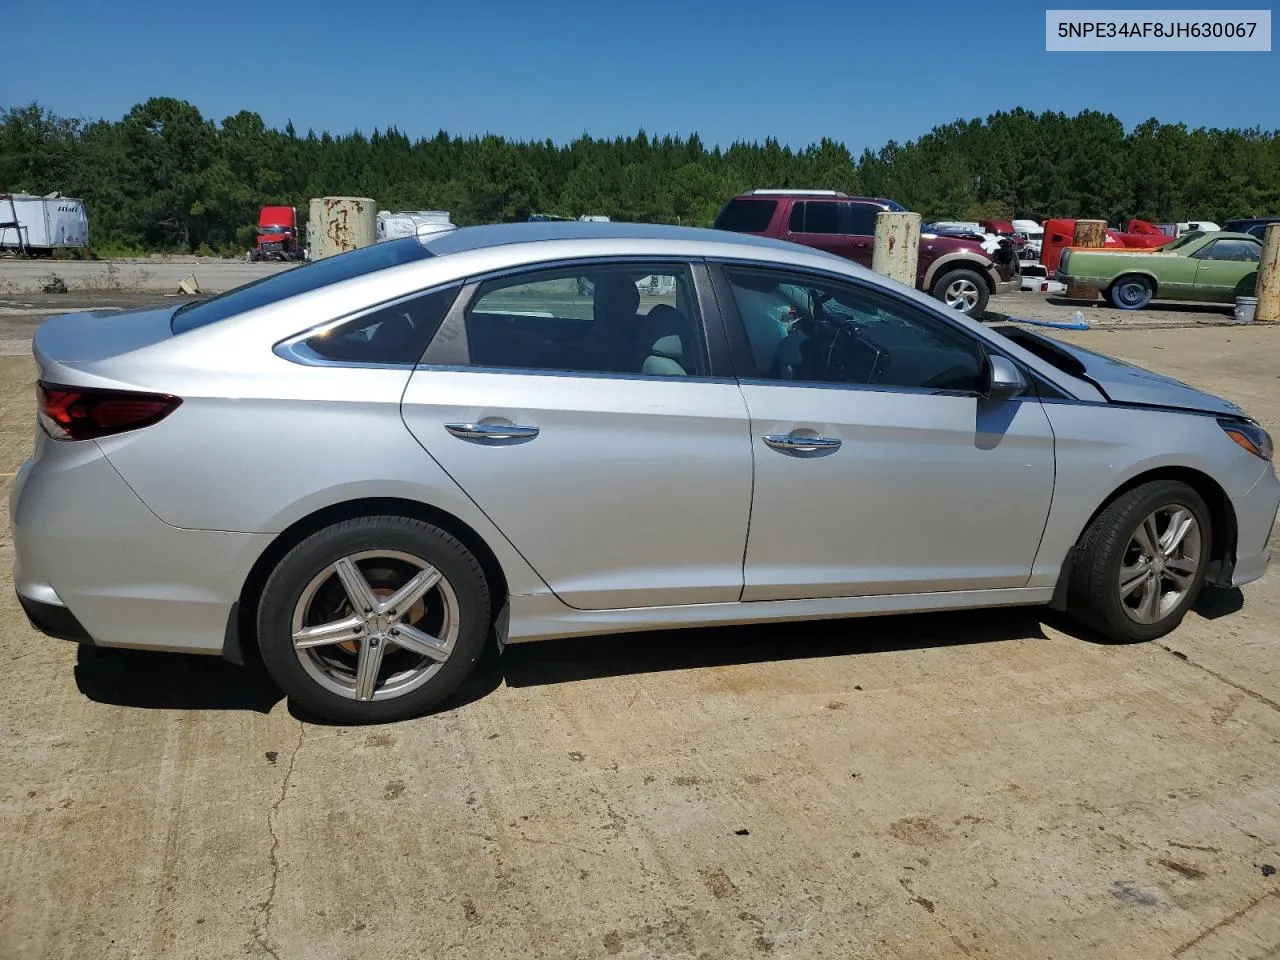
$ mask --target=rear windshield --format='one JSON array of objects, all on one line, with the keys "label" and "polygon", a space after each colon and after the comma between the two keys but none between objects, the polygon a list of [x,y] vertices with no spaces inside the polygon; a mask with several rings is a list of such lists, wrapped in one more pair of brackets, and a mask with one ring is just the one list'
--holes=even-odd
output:
[{"label": "rear windshield", "polygon": [[254,281],[208,299],[192,302],[179,307],[172,317],[171,328],[174,334],[180,334],[250,310],[315,290],[321,287],[402,264],[433,256],[415,236],[401,239],[379,243],[335,256],[316,261]]},{"label": "rear windshield", "polygon": [[715,229],[749,233],[758,233],[766,231],[776,208],[776,201],[761,199],[735,199],[728,202],[722,210],[714,223]]}]

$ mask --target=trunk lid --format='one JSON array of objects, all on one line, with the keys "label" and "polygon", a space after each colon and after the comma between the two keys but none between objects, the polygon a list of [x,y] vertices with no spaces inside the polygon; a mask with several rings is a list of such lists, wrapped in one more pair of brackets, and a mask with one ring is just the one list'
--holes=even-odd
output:
[{"label": "trunk lid", "polygon": [[[50,318],[37,329],[33,342],[33,353],[40,368],[42,377],[56,381],[76,372],[88,372],[99,362],[169,339],[172,335],[170,323],[175,307],[165,306],[159,308],[127,312],[78,312]],[[74,377],[77,383],[84,383],[84,376]]]}]

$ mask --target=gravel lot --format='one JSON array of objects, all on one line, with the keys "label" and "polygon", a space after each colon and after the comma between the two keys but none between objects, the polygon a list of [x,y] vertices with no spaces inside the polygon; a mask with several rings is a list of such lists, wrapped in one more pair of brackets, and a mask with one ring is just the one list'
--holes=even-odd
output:
[{"label": "gravel lot", "polygon": [[[0,654],[11,667],[9,694],[0,701],[0,957],[549,958],[896,957],[1210,958],[1278,956],[1280,921],[1280,841],[1280,579],[1274,575],[1240,593],[1217,594],[1164,643],[1122,647],[1089,642],[1068,623],[1027,610],[665,633],[521,646],[491,660],[449,711],[381,729],[321,727],[295,715],[255,670],[200,658],[81,649],[28,628],[7,584],[0,588]],[[1280,327],[1216,327],[1183,314],[1181,323],[1060,335],[1220,392],[1280,428]],[[31,448],[33,369],[28,357],[0,357],[0,468],[5,486]],[[0,319],[18,343],[45,305]],[[1013,301],[1066,320],[1074,310],[1026,293]],[[6,536],[0,561],[6,579],[13,558]]]}]

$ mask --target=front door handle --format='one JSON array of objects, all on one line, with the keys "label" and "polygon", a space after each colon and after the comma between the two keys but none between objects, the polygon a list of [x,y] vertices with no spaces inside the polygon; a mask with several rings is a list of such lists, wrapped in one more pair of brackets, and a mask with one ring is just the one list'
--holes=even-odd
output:
[{"label": "front door handle", "polygon": [[771,448],[790,453],[812,453],[822,451],[833,451],[841,446],[841,439],[818,436],[814,437],[791,435],[765,435],[761,438]]},{"label": "front door handle", "polygon": [[453,423],[445,424],[445,429],[453,435],[462,439],[481,441],[494,441],[528,439],[538,436],[540,428],[533,426],[481,422],[477,423]]}]

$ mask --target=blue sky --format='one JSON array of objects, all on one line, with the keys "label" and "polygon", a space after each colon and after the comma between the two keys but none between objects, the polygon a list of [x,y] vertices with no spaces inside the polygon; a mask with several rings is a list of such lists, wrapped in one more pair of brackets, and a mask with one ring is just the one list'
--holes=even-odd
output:
[{"label": "blue sky", "polygon": [[601,137],[634,132],[700,134],[708,144],[772,136],[798,147],[829,135],[855,149],[914,138],[937,124],[1019,106],[1075,112],[1089,108],[1115,113],[1128,127],[1150,116],[1191,125],[1280,127],[1280,53],[1216,54],[1135,53],[1117,54],[1045,53],[1043,5],[1014,2],[974,4],[925,0],[763,3],[756,0],[654,0],[642,5],[552,2],[433,2],[429,0],[180,3],[109,0],[7,0],[0,106],[38,101],[61,114],[115,119],[149,96],[168,95],[191,101],[207,116],[218,120],[241,109],[255,110],[270,125],[345,131],[394,125],[412,136],[448,132],[567,141],[585,132]]}]

